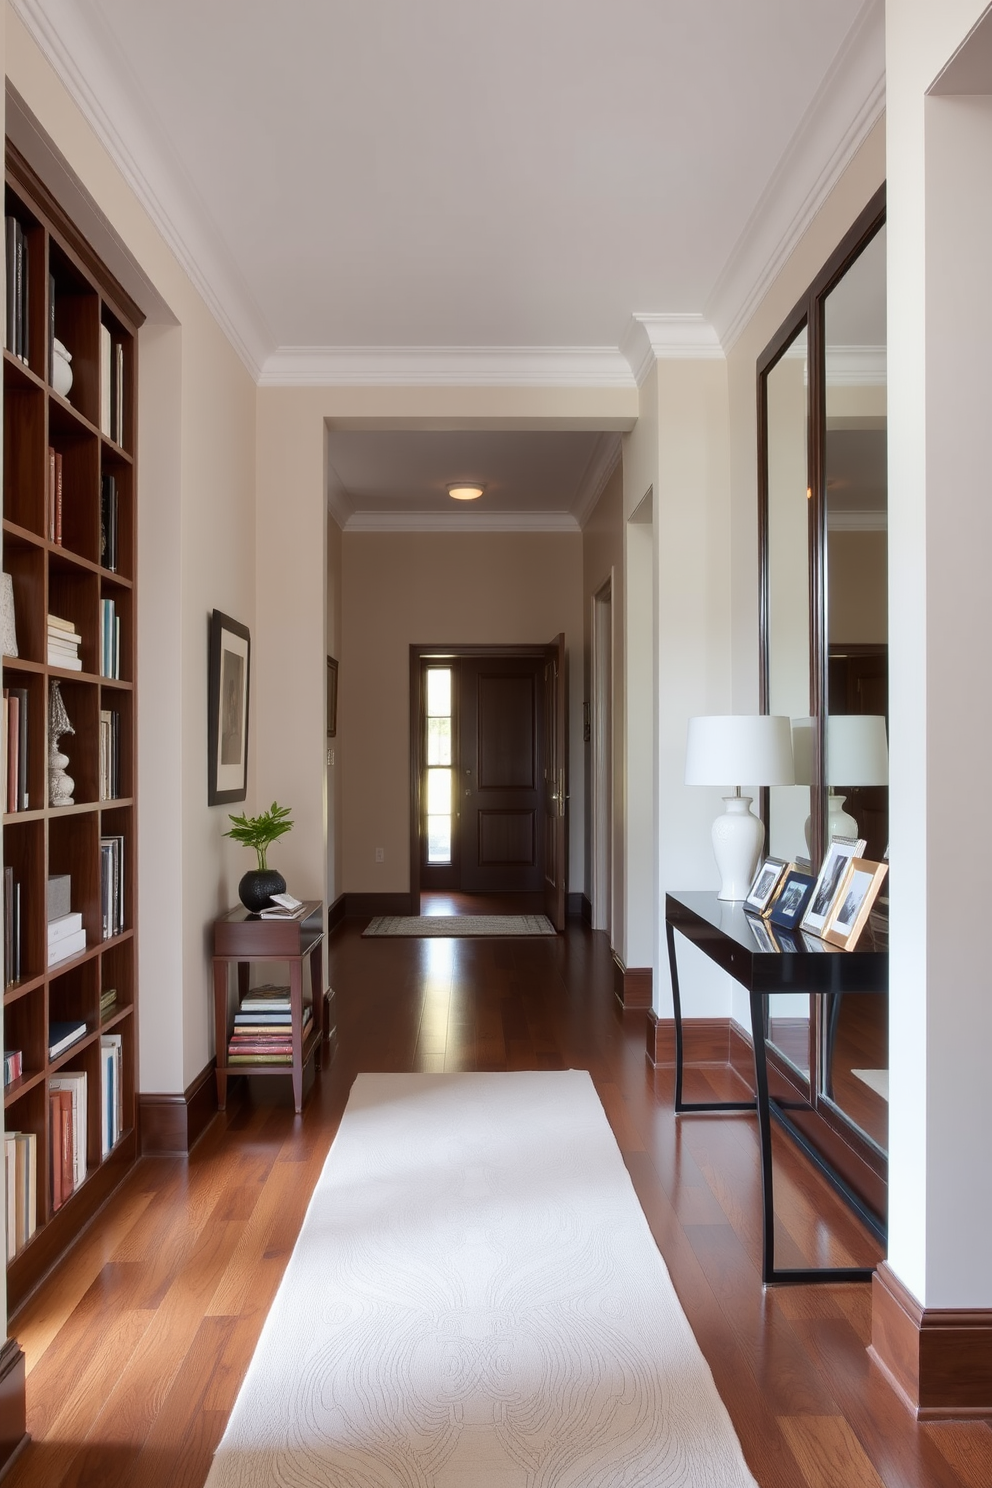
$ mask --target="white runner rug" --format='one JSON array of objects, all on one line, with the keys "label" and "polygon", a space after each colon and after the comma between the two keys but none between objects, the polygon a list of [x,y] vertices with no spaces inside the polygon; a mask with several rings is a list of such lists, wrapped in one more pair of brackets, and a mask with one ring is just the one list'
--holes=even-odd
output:
[{"label": "white runner rug", "polygon": [[888,1102],[889,1096],[889,1069],[852,1069],[851,1073]]},{"label": "white runner rug", "polygon": [[471,937],[556,935],[555,928],[545,915],[443,915],[439,916],[379,916],[372,919],[363,933],[364,937],[387,936],[414,937]]},{"label": "white runner rug", "polygon": [[756,1488],[727,1414],[659,1256],[589,1075],[571,1072],[359,1076],[206,1483],[210,1488],[607,1488]]}]

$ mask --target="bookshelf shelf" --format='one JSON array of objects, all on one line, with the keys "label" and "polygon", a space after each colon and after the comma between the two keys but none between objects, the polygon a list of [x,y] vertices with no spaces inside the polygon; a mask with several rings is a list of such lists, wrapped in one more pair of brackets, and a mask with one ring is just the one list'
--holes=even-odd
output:
[{"label": "bookshelf shelf", "polygon": [[[7,1276],[8,1311],[15,1312],[94,1215],[136,1159],[137,967],[134,928],[136,887],[135,644],[136,466],[134,456],[138,329],[142,316],[16,151],[8,145],[5,192],[6,244],[17,248],[6,284],[8,343],[3,352],[3,568],[12,582],[17,655],[3,656],[4,717],[3,746],[4,1049],[21,1051],[21,1071],[4,1086],[5,1160],[10,1164],[11,1133],[34,1162],[33,1200],[26,1183]],[[72,804],[53,806],[49,800],[48,722],[56,682],[72,729],[59,735],[72,783]],[[71,354],[72,383],[64,397],[52,386],[55,339]],[[50,946],[61,931],[63,957],[50,965]],[[60,1050],[58,1039],[79,1025],[82,1035]],[[66,1132],[74,1144],[66,1167]]]}]

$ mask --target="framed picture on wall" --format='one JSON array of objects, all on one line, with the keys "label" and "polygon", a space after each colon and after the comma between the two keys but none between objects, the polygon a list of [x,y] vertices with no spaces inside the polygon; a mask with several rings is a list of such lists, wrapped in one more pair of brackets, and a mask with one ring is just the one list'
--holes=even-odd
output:
[{"label": "framed picture on wall", "polygon": [[233,803],[246,799],[249,713],[250,635],[248,627],[215,609],[211,615],[209,625],[208,706],[208,805]]},{"label": "framed picture on wall", "polygon": [[327,737],[335,737],[337,720],[337,698],[338,664],[336,659],[327,656]]}]

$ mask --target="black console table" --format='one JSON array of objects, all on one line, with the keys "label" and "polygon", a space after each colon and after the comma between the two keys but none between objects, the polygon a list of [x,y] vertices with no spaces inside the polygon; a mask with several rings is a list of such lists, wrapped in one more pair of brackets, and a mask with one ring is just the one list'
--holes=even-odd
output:
[{"label": "black console table", "polygon": [[[772,1167],[771,1120],[776,1119],[789,1131],[877,1234],[878,1226],[855,1195],[793,1125],[781,1103],[769,1095],[765,1033],[766,998],[783,993],[883,993],[888,991],[888,953],[873,949],[844,950],[824,942],[822,950],[771,950],[760,943],[741,904],[719,900],[713,891],[688,891],[666,894],[666,931],[674,1005],[676,1064],[675,1112],[756,1111],[758,1123],[761,1165],[763,1224],[762,1276],[763,1284],[833,1282],[871,1279],[873,1268],[776,1268],[774,1262],[774,1217]],[[746,989],[749,995],[756,1099],[744,1102],[685,1102],[682,1097],[683,1069],[682,1017],[675,940],[677,930]]]}]

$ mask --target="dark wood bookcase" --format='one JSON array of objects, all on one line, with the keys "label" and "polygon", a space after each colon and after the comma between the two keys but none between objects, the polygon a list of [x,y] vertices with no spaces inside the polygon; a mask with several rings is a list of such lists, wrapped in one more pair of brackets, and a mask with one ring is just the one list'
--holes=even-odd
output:
[{"label": "dark wood bookcase", "polygon": [[[8,1311],[13,1314],[129,1170],[137,1155],[136,1098],[137,1035],[135,710],[136,706],[136,459],[137,331],[143,317],[23,159],[7,144],[4,214],[19,220],[28,266],[26,315],[27,361],[3,350],[3,570],[12,577],[18,656],[3,656],[3,688],[26,690],[28,702],[27,808],[3,814],[3,862],[20,886],[20,977],[4,987],[4,1048],[22,1050],[23,1073],[4,1088],[5,1130],[35,1133],[37,1154],[37,1229],[7,1264]],[[53,1207],[48,1081],[62,1071],[86,1071],[86,1177],[56,1211]],[[49,875],[71,876],[71,910],[82,914],[86,950],[48,968],[47,893]],[[47,722],[51,684],[57,678],[74,732],[61,740],[74,786],[73,805],[49,806]],[[102,1133],[101,1041],[105,1033],[121,1036],[121,1134],[105,1155]],[[100,841],[110,835],[123,838],[123,929],[104,939]],[[101,328],[110,333],[123,414],[114,439],[101,431]],[[103,709],[119,714],[119,780],[116,798],[100,799],[100,720]],[[81,672],[49,664],[48,614],[71,621],[80,639]],[[103,676],[100,615],[109,599],[119,620],[119,678]],[[106,566],[101,495],[105,476],[114,476],[117,494],[116,570]],[[51,534],[49,503],[50,448],[62,457],[61,544]],[[50,345],[52,333],[71,352],[72,386],[64,398],[53,389]],[[83,1020],[86,1034],[57,1058],[49,1058],[49,1025],[64,1020]],[[101,1013],[102,993],[115,988],[117,1002]]]}]

